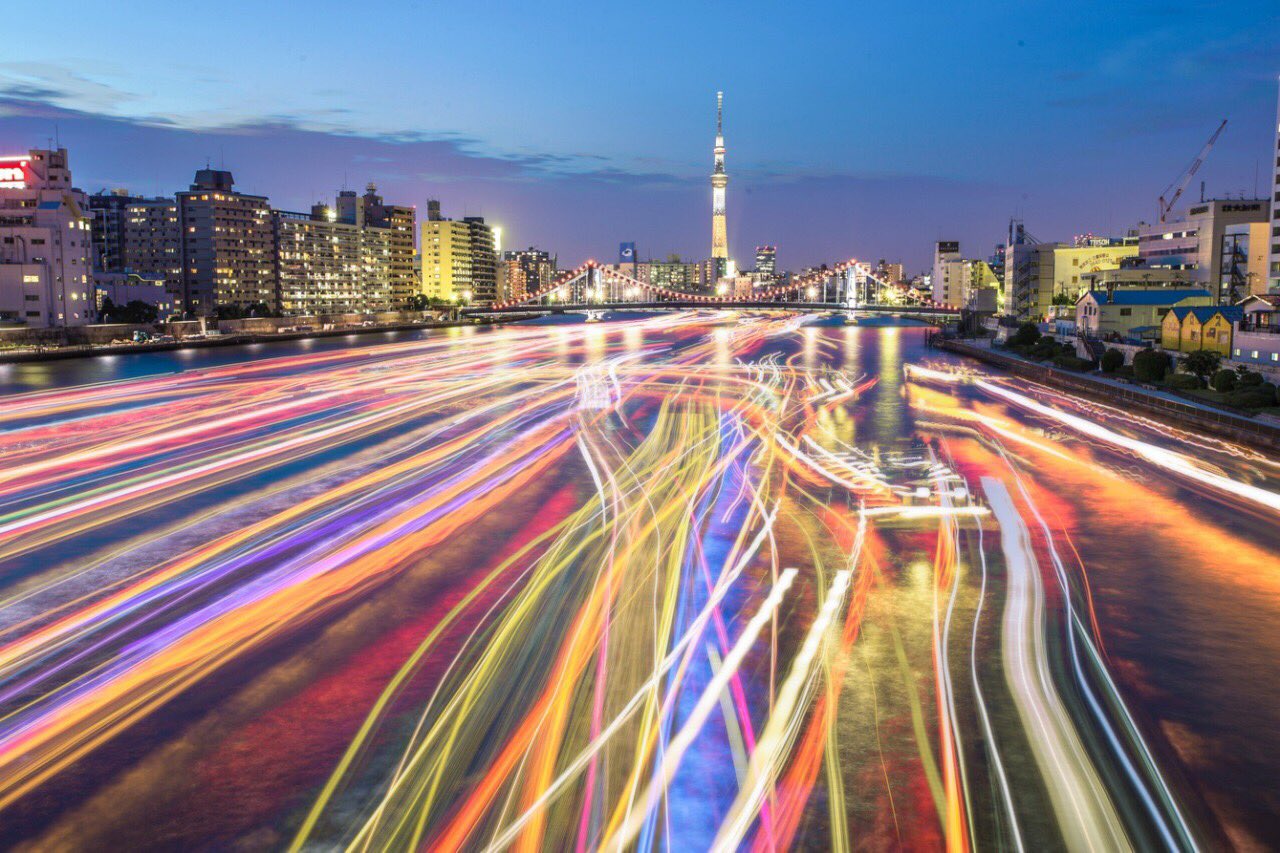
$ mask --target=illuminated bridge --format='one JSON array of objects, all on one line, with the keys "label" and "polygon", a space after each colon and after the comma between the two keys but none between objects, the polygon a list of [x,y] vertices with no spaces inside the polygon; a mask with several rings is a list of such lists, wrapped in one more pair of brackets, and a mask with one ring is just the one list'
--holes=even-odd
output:
[{"label": "illuminated bridge", "polygon": [[612,268],[589,261],[579,267],[563,273],[547,286],[535,292],[487,306],[465,308],[460,312],[465,316],[587,312],[633,309],[729,308],[755,310],[844,311],[904,315],[945,322],[958,319],[961,311],[956,307],[934,303],[919,305],[876,304],[871,298],[875,281],[853,260],[807,273],[781,285],[736,289],[722,284],[714,294],[685,292],[641,281]]}]

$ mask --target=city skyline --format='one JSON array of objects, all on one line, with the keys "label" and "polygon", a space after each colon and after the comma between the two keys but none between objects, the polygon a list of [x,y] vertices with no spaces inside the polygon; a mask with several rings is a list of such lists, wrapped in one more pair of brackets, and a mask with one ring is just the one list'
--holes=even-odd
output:
[{"label": "city skyline", "polygon": [[[503,226],[508,245],[547,245],[565,258],[608,257],[619,241],[636,241],[643,256],[705,256],[708,94],[722,88],[733,100],[734,180],[729,190],[729,245],[740,266],[756,244],[778,245],[780,265],[791,268],[847,257],[903,259],[912,272],[926,269],[933,239],[958,237],[969,252],[982,253],[1015,214],[1044,239],[1066,239],[1077,232],[1119,233],[1154,214],[1155,198],[1224,116],[1232,123],[1201,174],[1211,195],[1265,193],[1279,40],[1256,36],[1277,29],[1280,13],[1254,3],[1243,14],[1258,25],[1243,30],[1202,10],[1155,22],[1146,6],[1114,14],[1106,34],[1060,11],[1032,10],[983,10],[961,20],[943,9],[924,27],[919,12],[839,10],[766,15],[779,50],[715,56],[683,50],[711,12],[667,9],[600,10],[592,21],[567,21],[564,11],[523,23],[525,39],[543,45],[597,39],[615,23],[608,62],[569,85],[573,51],[547,51],[515,91],[498,85],[529,52],[499,28],[488,34],[492,50],[467,58],[463,47],[479,25],[438,11],[427,30],[438,34],[429,74],[403,36],[367,16],[339,34],[323,14],[303,42],[252,31],[234,39],[224,23],[199,21],[201,37],[219,45],[217,62],[196,51],[162,80],[139,64],[84,57],[79,46],[106,11],[87,9],[56,34],[34,33],[0,65],[0,102],[5,145],[26,151],[56,134],[74,156],[78,183],[89,192],[120,185],[143,195],[172,193],[205,161],[233,170],[240,186],[294,210],[373,180],[389,196],[420,207],[436,196],[462,215],[480,215]],[[828,25],[861,23],[858,40],[901,39],[864,62],[845,63],[803,50],[791,35],[822,20]],[[139,14],[139,37],[154,45],[179,41],[192,22],[183,14]],[[759,6],[720,13],[725,28],[767,45]],[[689,67],[673,79],[637,53],[659,31],[668,38],[645,56],[679,52]],[[406,59],[394,81],[358,60],[367,50]],[[983,36],[980,63],[950,45],[973,31]],[[257,73],[255,59],[278,62],[291,91]],[[256,21],[265,30],[289,8],[262,12]]]},{"label": "city skyline", "polygon": [[1280,373],[1280,5],[1274,0],[1222,4],[856,3],[438,4],[86,2],[24,6],[0,59],[0,555],[0,840],[20,850],[728,851],[1280,850],[1280,582]]}]

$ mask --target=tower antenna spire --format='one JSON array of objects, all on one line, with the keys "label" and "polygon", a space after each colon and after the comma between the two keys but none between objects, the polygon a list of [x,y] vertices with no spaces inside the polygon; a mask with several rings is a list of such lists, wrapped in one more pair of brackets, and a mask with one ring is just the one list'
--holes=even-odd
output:
[{"label": "tower antenna spire", "polygon": [[713,151],[713,160],[714,166],[711,178],[712,193],[712,245],[711,258],[716,270],[714,278],[718,279],[725,274],[728,264],[727,229],[725,219],[725,191],[728,179],[725,169],[725,147],[722,129],[723,91],[717,91],[717,128]]}]

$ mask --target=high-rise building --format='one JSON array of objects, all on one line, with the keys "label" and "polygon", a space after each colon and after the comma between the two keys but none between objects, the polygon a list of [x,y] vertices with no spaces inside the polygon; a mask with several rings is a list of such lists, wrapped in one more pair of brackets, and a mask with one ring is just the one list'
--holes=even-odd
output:
[{"label": "high-rise building", "polygon": [[619,271],[628,276],[635,277],[637,273],[637,266],[639,262],[636,245],[634,241],[620,243],[619,250],[619,254],[617,267]]},{"label": "high-rise building", "polygon": [[[962,258],[957,241],[942,241],[936,244],[933,270],[930,277],[931,297],[935,302],[960,307],[966,306],[979,291],[991,291],[998,292],[1000,285],[999,279],[987,261]],[[879,276],[887,283],[894,283],[901,280],[901,264],[889,265],[882,262],[885,272]],[[897,279],[887,277],[893,274],[890,267],[897,267]]]},{"label": "high-rise building", "polygon": [[89,196],[89,209],[92,217],[91,224],[92,247],[91,264],[93,270],[103,272],[124,272],[125,233],[127,218],[126,210],[129,204],[139,200],[124,189],[118,188],[107,192],[102,192]]},{"label": "high-rise building", "polygon": [[221,307],[247,308],[254,305],[265,305],[268,310],[277,310],[279,306],[277,288],[272,211],[266,197],[236,192],[230,171],[207,169],[199,170],[189,190],[177,193],[183,240],[183,300],[185,310],[197,315],[209,315]]},{"label": "high-rise building", "polygon": [[553,283],[556,261],[548,252],[533,247],[523,250],[514,250],[503,252],[501,266],[504,270],[507,292],[498,298],[522,300],[530,294],[538,292]]},{"label": "high-rise building", "polygon": [[955,304],[950,301],[952,288],[948,273],[948,261],[960,259],[959,241],[937,241],[935,245],[933,260],[931,283],[933,301],[946,304]]},{"label": "high-rise building", "polygon": [[388,230],[389,260],[387,285],[392,305],[403,307],[410,296],[418,291],[415,253],[416,211],[412,206],[386,204],[377,191],[376,184],[368,183],[364,196],[357,196],[354,191],[342,191],[337,198],[338,221],[365,229],[372,228]]},{"label": "high-rise building", "polygon": [[1278,95],[1275,140],[1269,161],[1274,157],[1275,165],[1271,209],[1269,242],[1269,257],[1267,273],[1267,291],[1275,293],[1280,292],[1280,97]]},{"label": "high-rise building", "polygon": [[469,230],[465,223],[436,217],[430,217],[422,224],[420,244],[421,264],[421,285],[423,295],[429,298],[453,301],[470,295],[470,241]]},{"label": "high-rise building", "polygon": [[0,318],[22,321],[32,327],[46,328],[87,324],[94,318],[94,300],[90,285],[91,259],[91,221],[87,195],[73,187],[66,148],[53,150],[31,150],[25,155],[0,157]]},{"label": "high-rise building", "polygon": [[1211,292],[1217,304],[1233,304],[1251,294],[1265,292],[1267,275],[1266,252],[1270,228],[1271,203],[1265,199],[1212,199],[1193,204],[1170,221],[1139,226],[1138,253],[1143,267],[1194,270],[1193,280]]},{"label": "high-rise building", "polygon": [[314,205],[310,214],[274,210],[276,274],[279,285],[279,308],[286,315],[307,315],[387,310],[391,302],[389,270],[390,260],[390,233],[385,229],[363,227],[353,223],[340,221],[336,210],[325,205]]},{"label": "high-rise building", "polygon": [[125,215],[122,266],[121,271],[134,274],[149,280],[162,280],[170,297],[170,304],[175,307],[181,306],[183,290],[183,238],[178,204],[175,198],[154,198],[150,199],[134,199],[125,207]]},{"label": "high-rise building", "polygon": [[464,217],[463,222],[468,226],[470,256],[471,300],[479,304],[488,304],[497,300],[497,287],[496,272],[497,258],[495,238],[492,228],[486,224],[482,217]]},{"label": "high-rise building", "polygon": [[755,248],[755,272],[761,276],[772,277],[777,274],[776,255],[776,247],[772,245],[762,245]]},{"label": "high-rise building", "polygon": [[677,255],[670,255],[666,261],[650,261],[640,264],[637,271],[637,280],[659,287],[682,292],[697,292],[705,287],[707,270],[705,265],[697,262],[685,262]]},{"label": "high-rise building", "polygon": [[[723,92],[717,92],[717,118],[715,143],[713,151],[714,159],[714,167],[711,182],[713,191],[712,198],[712,246],[711,255],[712,259],[721,259],[726,262],[729,256],[727,241],[726,210],[726,190],[728,178],[725,169],[725,146],[722,125]],[[725,274],[722,268],[719,273]]]},{"label": "high-rise building", "polygon": [[895,285],[903,281],[905,276],[903,264],[899,263],[890,263],[883,259],[880,259],[872,273],[874,277],[882,286]]},{"label": "high-rise building", "polygon": [[459,300],[488,304],[497,298],[497,261],[492,230],[481,217],[466,217],[461,220],[445,219],[439,215],[438,203],[432,201],[427,221],[422,224],[421,249],[422,291],[425,296],[450,301]]}]

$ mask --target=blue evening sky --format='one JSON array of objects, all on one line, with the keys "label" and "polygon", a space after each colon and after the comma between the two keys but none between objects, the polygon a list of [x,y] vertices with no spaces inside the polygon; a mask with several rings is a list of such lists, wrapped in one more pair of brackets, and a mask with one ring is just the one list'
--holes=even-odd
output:
[{"label": "blue evening sky", "polygon": [[1088,231],[1118,233],[1153,214],[1157,194],[1187,164],[1222,117],[1231,123],[1202,173],[1211,195],[1267,192],[1280,68],[1280,3],[1270,0],[1218,3],[852,2],[438,3],[262,2],[217,4],[62,2],[47,25],[27,27],[0,52],[0,147],[16,150],[43,145],[54,131],[71,151],[76,184],[90,191],[113,185],[152,195],[182,189],[207,159],[233,170],[239,188],[296,210],[373,179],[391,201],[420,205],[439,197],[447,215],[481,214],[503,225],[508,245],[537,243],[572,264],[588,256],[611,258],[621,240],[637,240],[642,256],[708,254],[710,164],[715,90],[725,89],[731,247],[746,267],[755,243],[775,242],[787,267],[850,257],[900,259],[921,270],[936,238],[958,238],[968,254],[986,256],[1016,214],[1039,239],[1064,239]]}]

